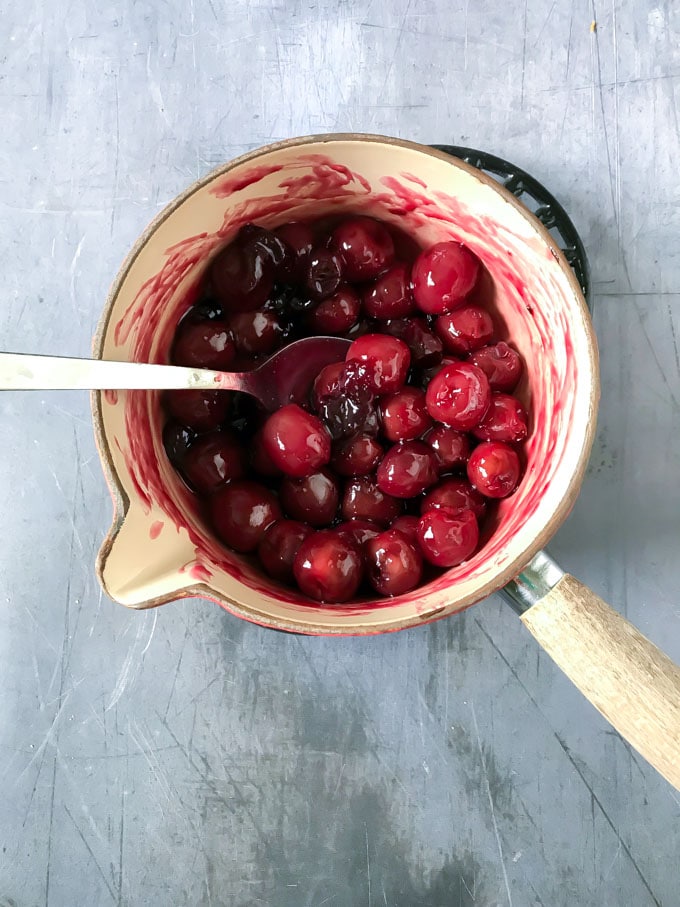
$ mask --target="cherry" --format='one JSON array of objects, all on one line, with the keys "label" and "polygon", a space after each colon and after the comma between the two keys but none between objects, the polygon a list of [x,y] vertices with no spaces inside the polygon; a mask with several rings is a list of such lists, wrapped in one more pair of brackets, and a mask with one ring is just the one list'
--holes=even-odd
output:
[{"label": "cherry", "polygon": [[274,234],[287,245],[292,254],[291,276],[297,280],[301,279],[306,260],[314,245],[314,233],[308,224],[296,222],[291,222],[282,225],[275,229]]},{"label": "cherry", "polygon": [[479,273],[479,260],[468,248],[457,242],[445,241],[434,245],[420,254],[413,265],[412,274],[415,302],[421,310],[432,315],[440,315],[451,311],[462,303],[475,284]]},{"label": "cherry", "polygon": [[393,528],[366,540],[363,546],[364,561],[369,582],[378,593],[389,596],[405,594],[419,584],[422,576],[422,556],[419,550],[406,535]]},{"label": "cherry", "polygon": [[242,353],[253,355],[267,355],[273,352],[281,345],[284,338],[284,328],[278,316],[274,312],[265,310],[256,310],[232,315],[229,320],[229,324],[232,331],[236,348]]},{"label": "cherry", "polygon": [[241,445],[233,434],[225,431],[217,431],[212,433],[203,435],[196,440],[184,458],[181,470],[188,483],[199,493],[207,495],[226,482],[242,478],[245,473],[245,454]]},{"label": "cherry", "polygon": [[411,353],[411,364],[418,368],[425,368],[438,366],[442,359],[442,342],[430,329],[425,319],[417,317],[394,319],[384,323],[384,330],[391,335],[403,340],[407,345]]},{"label": "cherry", "polygon": [[506,443],[498,441],[484,441],[472,453],[467,466],[467,473],[471,483],[484,495],[491,498],[504,498],[514,491],[520,478],[521,470],[520,460],[516,451]]},{"label": "cherry", "polygon": [[426,403],[428,411],[433,418],[455,429],[465,431],[474,428],[481,420],[490,404],[491,393],[486,375],[475,366],[467,362],[458,362],[446,366],[430,381],[426,394]]},{"label": "cherry", "polygon": [[372,371],[372,383],[374,392],[378,395],[384,395],[396,391],[405,383],[410,362],[410,352],[408,346],[401,340],[387,335],[374,333],[364,335],[353,341],[346,355],[346,361],[357,360],[368,364]]},{"label": "cherry", "polygon": [[295,579],[303,594],[317,601],[328,603],[339,603],[347,601],[355,595],[361,583],[363,571],[362,557],[356,545],[344,534],[331,530],[322,530],[313,533],[303,541],[296,555],[293,568]]},{"label": "cherry", "polygon": [[243,226],[239,232],[238,241],[249,244],[269,260],[275,271],[284,276],[289,276],[291,271],[295,255],[293,250],[281,236],[257,225],[251,223]]},{"label": "cherry", "polygon": [[347,535],[360,550],[365,542],[370,538],[372,538],[380,533],[381,527],[371,521],[363,520],[350,520],[341,523],[336,527],[335,531],[341,534]]},{"label": "cherry", "polygon": [[370,474],[375,470],[383,455],[383,448],[374,438],[364,435],[357,435],[346,440],[337,442],[334,446],[331,461],[331,465],[338,474],[344,476],[357,476]]},{"label": "cherry", "polygon": [[388,526],[401,512],[401,502],[380,490],[373,477],[354,477],[346,484],[343,496],[341,511],[344,520],[367,520],[382,526]]},{"label": "cherry", "polygon": [[303,523],[296,521],[283,519],[272,523],[266,531],[257,548],[257,555],[266,573],[272,578],[282,582],[289,583],[294,580],[293,565],[297,553],[302,543],[313,531],[311,527]]},{"label": "cherry", "polygon": [[420,517],[418,528],[418,541],[425,559],[438,567],[451,567],[456,566],[470,557],[475,550],[479,540],[479,530],[476,518],[470,509],[457,512],[441,508],[431,510]]},{"label": "cherry", "polygon": [[398,517],[390,524],[390,529],[397,530],[409,539],[413,545],[417,545],[417,529],[419,522],[419,517],[414,515],[403,515]]},{"label": "cherry", "polygon": [[387,439],[391,441],[408,440],[417,438],[433,424],[425,403],[425,392],[419,388],[409,387],[404,387],[395,393],[381,398],[380,409],[380,415],[383,433]]},{"label": "cherry", "polygon": [[[355,360],[351,360],[343,365],[339,373],[322,371],[318,377],[314,387],[313,398],[320,416],[334,440],[351,437],[358,433],[376,435],[378,431],[378,420],[374,404],[375,369],[372,365]],[[325,388],[329,389],[328,393],[322,393]]]},{"label": "cherry", "polygon": [[274,280],[274,269],[269,254],[256,242],[237,239],[220,251],[211,264],[209,273],[211,281],[220,300],[228,311],[233,312],[251,311],[262,307],[267,299],[272,289]]},{"label": "cherry", "polygon": [[181,323],[175,336],[171,357],[173,363],[180,366],[206,368],[218,370],[228,370],[235,358],[235,348],[232,335],[228,324],[222,321],[210,321],[194,322],[185,317]]},{"label": "cherry", "polygon": [[423,440],[431,446],[435,452],[441,471],[447,471],[465,465],[469,457],[471,448],[470,441],[467,434],[444,425],[437,425],[423,436]]},{"label": "cherry", "polygon": [[300,478],[310,474],[330,461],[331,447],[330,435],[321,420],[296,404],[289,404],[270,415],[262,428],[262,444],[272,463],[285,474]]},{"label": "cherry", "polygon": [[165,406],[171,415],[180,423],[198,431],[208,431],[218,427],[221,422],[226,418],[230,403],[229,394],[222,391],[184,390],[171,390],[166,392],[163,399]]},{"label": "cherry", "polygon": [[262,428],[253,437],[250,443],[250,456],[252,469],[261,476],[270,477],[282,476],[281,470],[274,464],[266,450],[262,437]]},{"label": "cherry", "polygon": [[318,411],[321,404],[321,400],[325,397],[338,394],[340,390],[340,379],[344,372],[345,362],[337,362],[324,367],[320,372],[316,378],[313,385],[311,398],[314,409]]},{"label": "cherry", "polygon": [[518,353],[504,342],[500,342],[494,345],[484,347],[470,354],[469,360],[486,374],[492,390],[508,392],[513,390],[521,377],[522,369],[522,361]]},{"label": "cherry", "polygon": [[196,437],[196,433],[192,430],[174,421],[168,421],[164,427],[162,437],[163,445],[169,460],[175,466],[180,466]]},{"label": "cherry", "polygon": [[472,430],[475,437],[485,440],[493,440],[509,442],[518,442],[524,440],[528,433],[528,418],[526,410],[517,398],[507,394],[496,393],[492,394],[490,406],[480,423]]},{"label": "cherry", "polygon": [[244,553],[254,551],[261,541],[268,527],[282,516],[278,501],[274,493],[258,483],[248,480],[238,480],[219,488],[212,497],[208,499],[208,506],[215,532],[224,543],[236,551]]},{"label": "cherry", "polygon": [[354,291],[346,287],[341,287],[337,292],[321,302],[307,317],[307,323],[311,330],[319,334],[337,335],[346,333],[357,321],[360,313],[360,300]]},{"label": "cherry", "polygon": [[478,349],[489,343],[493,337],[494,331],[494,325],[491,317],[486,310],[478,306],[466,305],[449,314],[442,315],[437,318],[435,328],[438,335],[441,339],[445,349],[450,353],[461,356]]},{"label": "cherry", "polygon": [[336,293],[340,285],[342,275],[340,259],[328,249],[318,248],[309,253],[304,272],[304,284],[313,300],[324,300]]},{"label": "cherry", "polygon": [[323,469],[302,478],[285,477],[280,484],[279,493],[281,504],[286,514],[294,519],[303,521],[314,527],[329,526],[335,518],[339,504],[340,492],[338,481],[328,469]]},{"label": "cherry", "polygon": [[438,466],[435,454],[430,446],[420,441],[405,441],[396,444],[388,450],[377,470],[376,477],[377,486],[382,492],[397,498],[409,498],[419,494],[438,480]]},{"label": "cherry", "polygon": [[377,280],[369,290],[364,293],[363,300],[364,311],[371,317],[382,320],[402,318],[413,310],[414,306],[412,287],[410,277],[410,267],[402,262],[394,265],[382,276]]},{"label": "cherry", "polygon": [[185,316],[186,320],[192,321],[196,323],[207,321],[223,321],[225,316],[223,308],[219,300],[211,296],[206,296],[189,309]]},{"label": "cherry", "polygon": [[458,512],[462,510],[471,510],[479,520],[486,512],[486,502],[480,493],[464,478],[450,477],[443,480],[428,492],[421,502],[421,515],[432,509],[444,507],[454,512]]},{"label": "cherry", "polygon": [[390,266],[394,259],[394,244],[391,236],[383,224],[369,217],[358,216],[346,218],[332,232],[329,245],[342,261],[344,278],[351,281],[366,281],[376,278]]},{"label": "cherry", "polygon": [[422,373],[424,383],[427,384],[443,369],[447,366],[454,364],[460,361],[458,358],[451,356],[445,356],[437,363],[425,368]]}]

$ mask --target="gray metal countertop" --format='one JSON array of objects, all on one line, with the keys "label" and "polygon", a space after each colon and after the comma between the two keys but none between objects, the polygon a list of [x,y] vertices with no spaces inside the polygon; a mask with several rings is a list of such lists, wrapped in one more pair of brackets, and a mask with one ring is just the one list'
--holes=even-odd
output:
[{"label": "gray metal countertop", "polygon": [[[110,521],[111,506],[94,447],[86,394],[36,393],[1,397],[0,498],[0,906],[43,907],[167,905],[307,907],[679,907],[680,796],[628,747],[540,651],[508,607],[493,597],[458,617],[413,631],[369,639],[308,639],[276,634],[239,621],[208,602],[182,601],[148,613],[130,612],[103,598],[93,573],[94,557]],[[484,148],[519,164],[543,181],[567,207],[592,259],[595,323],[601,347],[603,390],[598,436],[583,494],[550,550],[680,662],[680,360],[680,130],[680,8],[677,3],[526,0],[522,5],[436,0],[220,0],[8,3],[0,27],[0,248],[2,252],[1,349],[85,355],[109,284],[136,236],[161,207],[196,177],[247,149],[289,136],[328,131],[369,131]]]}]

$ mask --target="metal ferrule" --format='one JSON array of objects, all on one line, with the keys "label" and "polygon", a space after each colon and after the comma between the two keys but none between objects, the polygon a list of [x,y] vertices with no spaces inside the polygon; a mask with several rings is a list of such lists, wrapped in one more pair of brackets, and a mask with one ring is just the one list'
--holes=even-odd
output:
[{"label": "metal ferrule", "polygon": [[564,575],[564,572],[545,551],[539,551],[519,575],[513,580],[508,582],[499,592],[520,616],[546,596]]}]

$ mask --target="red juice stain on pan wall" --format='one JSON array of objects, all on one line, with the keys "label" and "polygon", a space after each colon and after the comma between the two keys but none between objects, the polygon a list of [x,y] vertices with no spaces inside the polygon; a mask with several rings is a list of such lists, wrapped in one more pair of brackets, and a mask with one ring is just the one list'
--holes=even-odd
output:
[{"label": "red juice stain on pan wall", "polygon": [[[299,176],[289,175],[279,183],[284,192],[276,198],[254,197],[230,207],[218,231],[190,236],[166,250],[164,263],[158,273],[146,281],[129,307],[113,327],[115,344],[121,346],[132,340],[131,359],[165,363],[178,319],[196,299],[204,265],[215,251],[233,237],[242,225],[249,222],[274,223],[315,217],[314,202],[322,202],[326,214],[346,209],[381,217],[409,235],[435,230],[440,238],[455,238],[461,235],[493,276],[496,311],[508,325],[511,338],[522,331],[530,383],[524,378],[516,393],[532,407],[533,423],[525,448],[527,471],[519,490],[498,508],[497,527],[474,557],[435,580],[432,590],[467,576],[486,561],[503,564],[505,540],[520,528],[537,507],[556,467],[555,445],[563,430],[561,419],[569,420],[568,398],[576,379],[567,320],[561,312],[544,310],[539,300],[550,296],[550,279],[534,272],[529,280],[518,271],[509,252],[513,237],[496,221],[470,212],[454,198],[438,191],[430,197],[413,186],[426,188],[418,177],[409,174],[381,179],[383,191],[375,192],[363,177],[321,155],[305,155],[286,168],[305,170]],[[246,560],[227,551],[212,537],[196,507],[194,499],[167,463],[160,436],[162,420],[158,393],[135,391],[119,395],[125,407],[127,451],[118,443],[132,485],[147,513],[153,502],[177,528],[186,530],[194,547],[198,568],[191,573],[197,581],[208,582],[214,569],[224,569],[255,590],[276,595],[275,591]],[[281,171],[281,167],[257,166],[236,177],[228,175],[214,183],[209,192],[219,199]],[[398,597],[335,610],[354,614],[399,602]],[[305,606],[302,598],[289,588],[279,594],[289,604]],[[563,338],[561,346],[552,342],[555,337]],[[527,356],[527,347],[537,354]],[[169,309],[177,316],[167,318]],[[545,416],[552,412],[550,425]]]}]

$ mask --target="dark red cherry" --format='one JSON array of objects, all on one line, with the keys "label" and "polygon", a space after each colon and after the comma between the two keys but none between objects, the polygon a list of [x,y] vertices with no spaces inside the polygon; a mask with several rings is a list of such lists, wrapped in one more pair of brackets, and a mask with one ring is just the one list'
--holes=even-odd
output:
[{"label": "dark red cherry", "polygon": [[307,323],[311,331],[321,335],[338,335],[346,333],[357,322],[360,311],[360,302],[356,293],[348,287],[342,287],[332,295],[318,304],[310,313],[307,318]]},{"label": "dark red cherry", "polygon": [[164,392],[164,404],[169,413],[180,423],[201,432],[211,430],[218,427],[225,419],[228,413],[230,404],[230,394],[223,391],[181,390],[172,390]]},{"label": "dark red cherry", "polygon": [[444,425],[437,425],[423,436],[423,440],[431,446],[435,452],[440,467],[440,471],[445,472],[465,465],[469,457],[471,448],[469,436],[465,433]]},{"label": "dark red cherry", "polygon": [[420,441],[405,441],[395,445],[388,450],[378,468],[376,475],[377,486],[382,492],[397,498],[408,498],[416,496],[435,483],[439,475],[437,462],[434,452],[430,446]]},{"label": "dark red cherry", "polygon": [[474,553],[479,541],[479,530],[476,518],[470,510],[455,512],[444,508],[430,510],[420,518],[418,529],[418,541],[422,552],[426,560],[438,567],[454,567],[466,560]]},{"label": "dark red cherry", "polygon": [[321,527],[330,525],[336,517],[340,496],[340,490],[337,478],[327,469],[322,469],[302,478],[284,477],[279,488],[280,502],[286,514],[291,518],[305,522],[314,527]]},{"label": "dark red cherry", "polygon": [[239,552],[250,552],[256,550],[268,527],[282,516],[278,501],[274,493],[258,483],[247,480],[237,480],[218,489],[208,501],[210,516],[217,535],[226,545]]},{"label": "dark red cherry", "polygon": [[482,496],[466,479],[457,477],[450,477],[443,479],[425,495],[421,503],[421,513],[425,513],[429,510],[444,507],[454,512],[458,512],[462,510],[471,510],[479,520],[486,512],[486,502]]},{"label": "dark red cherry", "polygon": [[219,370],[228,370],[235,359],[235,347],[229,326],[226,322],[214,321],[195,322],[185,317],[181,323],[175,336],[171,357],[173,364],[193,368],[197,367]]},{"label": "dark red cherry", "polygon": [[479,306],[465,305],[448,314],[442,315],[436,321],[435,329],[443,344],[446,351],[458,356],[462,356],[478,349],[489,343],[493,339],[494,329],[493,320],[487,311]]},{"label": "dark red cherry", "polygon": [[235,345],[240,353],[251,355],[267,355],[273,352],[284,342],[284,327],[279,317],[276,313],[264,309],[255,311],[236,314],[231,316],[229,320],[229,325],[232,331]]},{"label": "dark red cherry", "polygon": [[486,375],[492,390],[498,391],[509,392],[515,388],[522,374],[522,360],[518,353],[504,342],[500,342],[494,345],[484,347],[472,353],[468,360],[482,370]]},{"label": "dark red cherry", "polygon": [[333,447],[331,466],[340,476],[354,476],[367,475],[374,472],[383,455],[383,448],[373,437],[362,435],[357,435],[351,438],[337,442]]},{"label": "dark red cherry", "polygon": [[493,393],[491,399],[491,403],[481,422],[472,430],[475,437],[485,440],[493,440],[509,442],[518,442],[524,440],[528,433],[528,416],[524,407],[517,398],[507,394],[499,393]]},{"label": "dark red cherry", "polygon": [[313,531],[311,527],[298,521],[282,519],[272,523],[266,531],[257,548],[257,555],[267,575],[281,582],[290,583],[294,581],[293,566],[295,557],[302,543]]},{"label": "dark red cherry", "polygon": [[360,550],[366,540],[380,534],[381,528],[378,524],[365,520],[351,520],[340,523],[334,530],[341,534],[346,534]]},{"label": "dark red cherry", "polygon": [[266,301],[273,287],[274,279],[274,268],[268,254],[256,243],[236,239],[219,253],[212,262],[209,273],[211,282],[222,304],[227,312],[239,312],[250,311],[261,308]]},{"label": "dark red cherry", "polygon": [[370,317],[382,320],[402,318],[414,309],[414,304],[409,265],[402,263],[398,263],[393,266],[372,285],[363,295],[363,306],[365,311]]},{"label": "dark red cherry", "polygon": [[504,498],[514,491],[519,481],[521,473],[521,465],[517,452],[506,443],[498,441],[487,441],[480,444],[472,453],[468,462],[467,471],[470,481],[484,496],[492,498]]},{"label": "dark red cherry", "polygon": [[427,410],[425,402],[425,393],[422,389],[413,387],[404,387],[395,393],[381,398],[380,405],[380,415],[383,433],[388,440],[393,441],[416,439],[432,425],[432,420]]},{"label": "dark red cherry", "polygon": [[307,537],[302,543],[296,555],[293,568],[296,582],[303,594],[314,600],[330,604],[346,602],[352,598],[358,590],[363,576],[363,566],[361,554],[355,544],[344,534],[331,530],[320,530]]},{"label": "dark red cherry", "polygon": [[467,431],[478,425],[489,406],[491,399],[491,393],[487,378],[483,372],[469,362],[458,362],[444,367],[429,383],[426,394],[427,408],[432,418],[458,430]]},{"label": "dark red cherry", "polygon": [[378,593],[388,596],[401,595],[415,588],[422,578],[422,555],[418,546],[413,544],[407,536],[393,528],[366,540],[363,547],[364,561],[369,582]]},{"label": "dark red cherry", "polygon": [[189,449],[182,463],[182,472],[188,483],[200,494],[209,494],[221,485],[233,480],[242,478],[245,473],[245,452],[238,440],[232,433],[223,430],[200,436]]},{"label": "dark red cherry", "polygon": [[269,416],[262,429],[262,443],[272,463],[285,474],[295,477],[307,476],[329,462],[331,453],[331,438],[322,421],[296,404],[288,404]]},{"label": "dark red cherry", "polygon": [[372,477],[365,476],[352,479],[346,484],[342,502],[342,515],[345,520],[366,520],[382,526],[387,526],[401,513],[402,507],[401,501],[381,491]]},{"label": "dark red cherry", "polygon": [[181,424],[173,421],[168,421],[163,430],[163,445],[169,460],[175,466],[180,466],[189,449],[196,437],[196,433],[192,430]]},{"label": "dark red cherry", "polygon": [[479,271],[479,260],[469,248],[452,240],[435,244],[420,254],[413,265],[412,278],[416,304],[424,312],[431,315],[440,315],[451,311],[464,302],[465,298],[475,285]]},{"label": "dark red cherry", "polygon": [[408,346],[402,341],[397,338],[382,334],[366,334],[354,340],[349,349],[346,356],[346,361],[357,360],[365,363],[371,368],[373,389],[376,394],[380,396],[396,391],[405,383],[410,363],[410,352]]},{"label": "dark red cherry", "polygon": [[391,235],[383,224],[369,217],[357,216],[346,218],[333,230],[329,245],[342,261],[344,278],[350,281],[365,281],[374,279],[390,267],[394,259],[394,245]]}]

